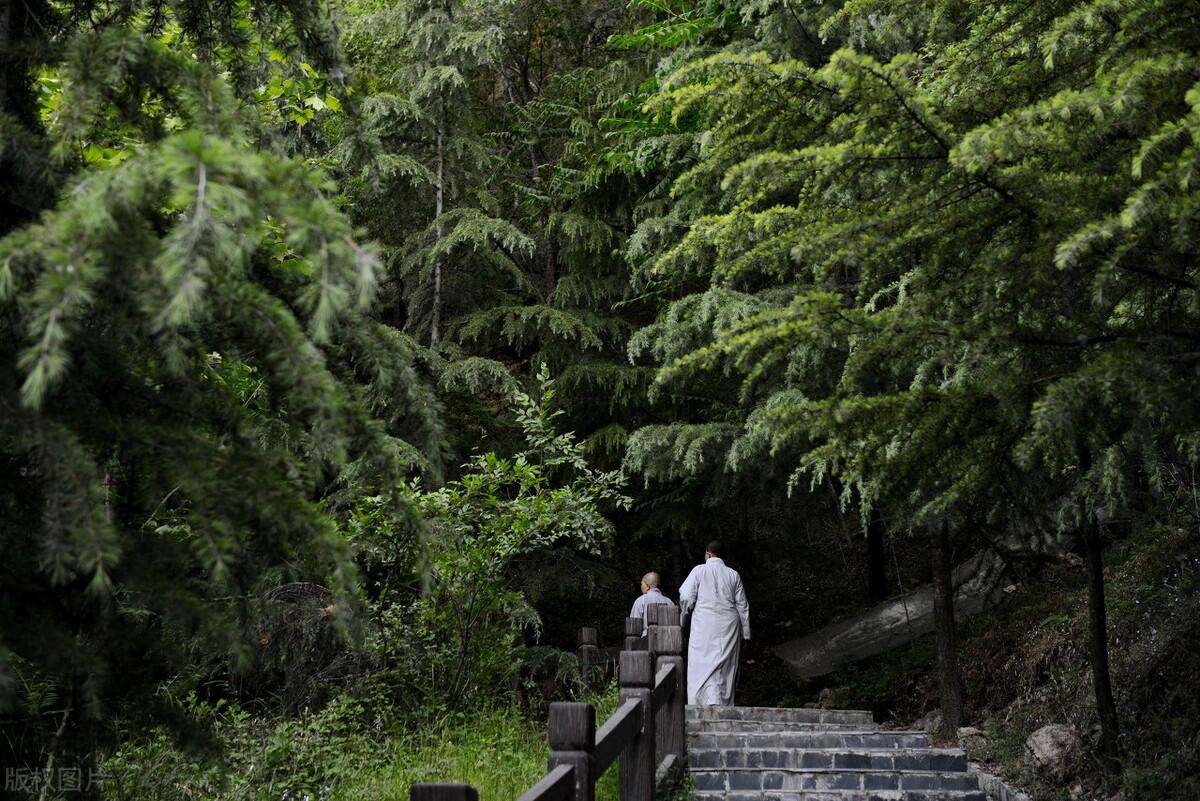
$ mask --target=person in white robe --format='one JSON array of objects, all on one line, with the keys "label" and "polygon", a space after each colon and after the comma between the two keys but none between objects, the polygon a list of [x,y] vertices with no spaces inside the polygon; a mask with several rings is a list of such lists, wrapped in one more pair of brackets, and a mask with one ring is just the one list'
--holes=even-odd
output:
[{"label": "person in white robe", "polygon": [[725,565],[721,557],[723,549],[720,541],[709,542],[705,555],[705,563],[694,568],[681,587],[679,599],[682,615],[691,622],[687,669],[687,702],[694,705],[733,705],[740,649],[750,640],[749,607],[739,573]]},{"label": "person in white robe", "polygon": [[642,619],[643,623],[642,636],[646,636],[648,631],[646,610],[649,605],[658,604],[664,604],[674,606],[673,602],[662,593],[659,586],[661,580],[659,574],[652,571],[643,576],[640,586],[642,594],[636,599],[632,607],[629,617]]}]

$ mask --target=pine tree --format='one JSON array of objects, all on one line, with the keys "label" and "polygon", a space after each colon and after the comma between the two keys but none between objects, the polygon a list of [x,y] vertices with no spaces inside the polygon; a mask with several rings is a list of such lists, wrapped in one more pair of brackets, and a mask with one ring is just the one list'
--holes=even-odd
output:
[{"label": "pine tree", "polygon": [[365,184],[357,200],[369,229],[391,247],[396,273],[402,280],[390,302],[406,306],[405,316],[392,318],[415,336],[436,346],[444,339],[448,322],[464,310],[492,300],[495,288],[525,280],[513,261],[533,247],[529,238],[500,213],[500,204],[492,178],[497,157],[493,143],[488,140],[487,105],[479,100],[490,95],[492,73],[505,32],[494,22],[494,4],[465,0],[403,0],[355,19],[348,46],[372,96],[367,112],[370,126],[384,145],[383,161],[366,163]]},{"label": "pine tree", "polygon": [[[337,512],[359,492],[380,492],[399,515],[413,506],[399,481],[410,471],[436,470],[441,435],[435,409],[412,367],[412,346],[368,317],[380,264],[337,207],[335,185],[315,166],[267,145],[278,140],[270,124],[279,99],[258,96],[275,69],[319,74],[333,96],[344,95],[334,28],[322,6],[302,2],[265,8],[184,3],[165,8],[129,2],[94,24],[86,15],[50,14],[5,30],[21,61],[6,63],[4,126],[20,132],[6,152],[4,198],[18,198],[38,219],[10,229],[0,248],[0,509],[0,607],[0,703],[6,712],[6,765],[31,765],[68,752],[85,759],[113,735],[106,722],[115,709],[156,719],[170,714],[153,700],[155,688],[193,664],[247,664],[254,658],[250,622],[271,586],[301,577],[326,584],[337,613],[325,624],[347,630],[356,605],[355,565],[337,530]],[[38,172],[62,177],[43,194],[18,194],[22,180]],[[416,447],[397,435],[412,432]]]},{"label": "pine tree", "polygon": [[[653,284],[689,293],[636,339],[659,358],[666,387],[733,377],[748,413],[734,419],[730,439],[742,430],[794,465],[796,481],[837,475],[866,515],[880,507],[929,527],[960,514],[986,520],[1002,536],[1032,519],[1081,532],[1098,558],[1090,514],[1133,511],[1129,476],[1154,477],[1159,459],[1197,436],[1193,344],[1197,335],[1194,219],[1196,29],[1187,3],[1149,0],[1135,3],[1069,2],[950,11],[941,3],[852,3],[827,18],[819,32],[854,44],[814,63],[734,46],[680,66],[652,105],[664,120],[702,130],[697,164],[675,179],[671,215],[645,224],[630,242]],[[1111,698],[1105,689],[1103,609],[1093,609],[1097,702],[1110,760],[1117,741]],[[1059,514],[1081,501],[1081,516]],[[1103,586],[1098,560],[1092,582]],[[722,295],[746,311],[734,314]]]},{"label": "pine tree", "polygon": [[[452,408],[469,410],[483,394],[505,394],[546,364],[560,375],[561,400],[571,411],[571,426],[590,435],[589,444],[614,458],[623,443],[624,426],[611,423],[618,407],[643,398],[651,374],[624,362],[625,343],[635,327],[651,319],[648,305],[630,302],[628,267],[619,255],[632,224],[630,217],[641,177],[605,145],[607,118],[640,105],[637,85],[645,73],[643,64],[627,64],[604,41],[626,21],[623,2],[554,4],[515,2],[484,7],[465,4],[452,6],[453,26],[437,26],[438,35],[486,44],[477,51],[439,48],[421,31],[441,13],[405,4],[361,17],[352,26],[351,53],[367,75],[373,92],[395,92],[395,98],[370,101],[391,173],[364,173],[358,205],[375,207],[361,216],[373,233],[396,244],[395,255],[411,272],[434,256],[454,265],[453,304],[441,306],[436,362],[442,390]],[[399,220],[377,200],[401,191],[410,179],[421,193],[437,187],[436,128],[429,92],[440,86],[453,100],[450,106],[458,160],[449,171],[455,196],[480,207],[447,211],[440,217],[459,226],[439,233],[420,216]],[[405,291],[411,315],[391,321],[415,331],[429,321],[417,307],[430,302],[432,281],[424,288],[410,283]],[[481,408],[465,425],[496,429],[495,415]],[[434,83],[430,66],[448,58],[454,64]],[[398,61],[408,66],[386,78],[387,65]]]}]

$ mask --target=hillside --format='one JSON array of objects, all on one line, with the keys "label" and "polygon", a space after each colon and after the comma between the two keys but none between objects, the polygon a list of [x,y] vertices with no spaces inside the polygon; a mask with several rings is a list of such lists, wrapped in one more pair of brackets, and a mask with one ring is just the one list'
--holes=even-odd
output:
[{"label": "hillside", "polygon": [[[1032,573],[1002,606],[963,621],[959,634],[968,711],[965,723],[982,733],[960,739],[972,758],[1040,801],[1123,798],[1189,801],[1200,796],[1200,699],[1195,690],[1200,668],[1200,541],[1192,530],[1159,528],[1119,542],[1110,550],[1107,573],[1113,676],[1122,730],[1123,773],[1118,781],[1107,780],[1096,756],[1098,730],[1088,663],[1086,591],[1077,557],[1070,554]],[[934,644],[930,635],[905,646],[780,693],[777,685],[786,669],[781,663],[766,664],[748,690],[753,702],[869,709],[898,728],[922,727],[936,710],[937,686],[931,670]],[[1067,724],[1079,733],[1083,746],[1056,776],[1033,765],[1026,748],[1027,736],[1046,724]]]}]

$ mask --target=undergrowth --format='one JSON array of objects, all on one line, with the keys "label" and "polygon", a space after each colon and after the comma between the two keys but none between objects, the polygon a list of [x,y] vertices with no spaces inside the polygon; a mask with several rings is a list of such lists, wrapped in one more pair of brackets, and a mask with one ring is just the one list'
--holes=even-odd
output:
[{"label": "undergrowth", "polygon": [[[968,707],[968,724],[982,729],[985,741],[972,747],[970,756],[1041,801],[1114,797],[1190,801],[1200,798],[1200,696],[1194,691],[1200,670],[1200,539],[1190,530],[1163,527],[1118,542],[1106,553],[1107,609],[1109,613],[1111,666],[1122,732],[1123,769],[1118,776],[1106,776],[1097,757],[1099,729],[1094,706],[1088,651],[1087,590],[1079,558],[1068,555],[1029,580],[1002,606],[960,622],[959,643]],[[788,702],[799,705],[819,697],[825,706],[872,709],[880,721],[910,727],[937,704],[932,637],[924,637],[903,647],[852,666],[789,694]],[[1083,752],[1062,778],[1054,778],[1034,769],[1024,747],[1030,734],[1050,722],[1072,725],[1084,740]]]},{"label": "undergrowth", "polygon": [[[452,782],[468,784],[478,789],[481,801],[513,801],[543,776],[547,768],[548,749],[544,718],[536,720],[514,707],[489,707],[442,713],[417,724],[391,718],[387,711],[361,700],[342,698],[320,712],[287,719],[269,720],[223,704],[209,706],[192,700],[187,710],[198,726],[206,726],[220,746],[216,751],[181,746],[159,730],[132,735],[103,765],[102,797],[111,801],[176,801],[183,799],[229,801],[407,801],[411,784],[419,782]],[[604,721],[617,706],[617,690],[615,684],[585,698],[597,708],[597,721]],[[613,767],[597,783],[597,801],[617,801],[617,771]]]}]

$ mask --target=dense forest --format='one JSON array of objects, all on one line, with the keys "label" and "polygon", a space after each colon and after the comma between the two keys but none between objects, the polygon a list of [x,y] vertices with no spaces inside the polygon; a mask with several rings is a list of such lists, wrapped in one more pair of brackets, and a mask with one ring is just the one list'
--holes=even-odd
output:
[{"label": "dense forest", "polygon": [[[612,695],[580,681],[574,632],[586,624],[615,639],[645,571],[659,570],[670,595],[716,535],[745,579],[756,629],[739,693],[749,701],[861,705],[900,725],[925,716],[947,741],[969,724],[987,739],[977,756],[1042,799],[1195,799],[1200,793],[1200,19],[1195,0],[0,0],[0,758],[7,796],[26,799],[404,799],[411,780],[474,780],[488,801],[513,800],[544,767],[543,723],[548,700]],[[817,679],[795,680],[770,648],[929,582],[934,589],[935,633]],[[954,616],[953,567],[983,551],[1003,574],[1000,604],[968,619]],[[1066,723],[1080,734],[1077,761],[1052,775],[1031,767],[1021,745],[1043,723]]]}]

